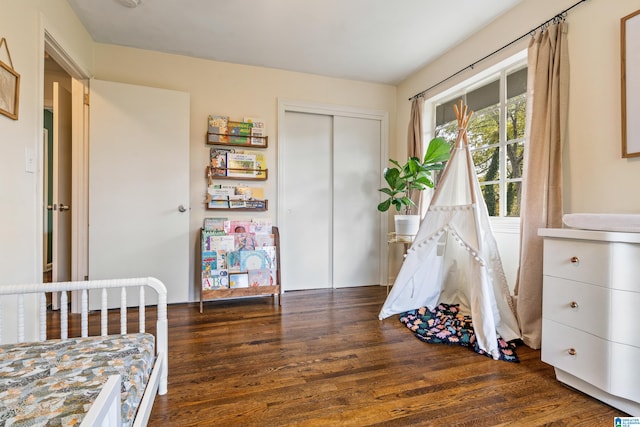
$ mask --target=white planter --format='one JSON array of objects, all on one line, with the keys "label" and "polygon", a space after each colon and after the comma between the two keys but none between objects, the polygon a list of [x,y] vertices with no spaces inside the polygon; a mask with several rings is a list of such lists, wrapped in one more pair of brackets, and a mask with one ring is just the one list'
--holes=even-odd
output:
[{"label": "white planter", "polygon": [[395,227],[395,231],[397,235],[402,236],[414,236],[416,235],[420,225],[420,215],[394,215]]}]

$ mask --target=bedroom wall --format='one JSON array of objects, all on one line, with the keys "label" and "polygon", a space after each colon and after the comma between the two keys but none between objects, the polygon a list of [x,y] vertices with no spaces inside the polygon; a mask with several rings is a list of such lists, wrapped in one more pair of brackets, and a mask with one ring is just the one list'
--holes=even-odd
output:
[{"label": "bedroom wall", "polygon": [[277,110],[279,98],[292,99],[320,103],[389,111],[390,146],[395,134],[395,124],[396,90],[394,86],[367,83],[251,66],[246,66],[104,44],[95,44],[94,78],[105,80],[177,90],[190,93],[190,204],[190,294],[192,299],[199,298],[195,283],[194,261],[197,257],[199,231],[205,216],[225,216],[226,212],[207,211],[204,206],[204,196],[206,192],[204,169],[207,165],[210,147],[204,144],[208,114],[223,114],[237,120],[247,116],[265,118],[270,145],[266,151],[269,178],[264,184],[266,197],[269,201],[269,210],[264,213],[232,213],[237,218],[269,217],[276,223],[277,193]]},{"label": "bedroom wall", "polygon": [[[0,283],[28,283],[41,280],[42,270],[41,237],[36,230],[42,220],[41,205],[41,187],[39,174],[25,171],[26,149],[34,152],[36,164],[40,163],[43,122],[43,76],[44,28],[52,33],[61,44],[74,54],[80,64],[90,69],[92,53],[92,40],[65,0],[3,0],[0,15],[0,37],[6,38],[14,68],[20,75],[19,119],[16,121],[0,115],[0,213]],[[8,64],[9,60],[3,47],[0,51],[0,60]],[[36,322],[30,322],[26,327],[33,330]]]},{"label": "bedroom wall", "polygon": [[[640,213],[640,198],[634,188],[640,180],[640,158],[626,159],[621,158],[620,67],[620,18],[640,8],[640,0],[589,0],[572,9],[567,16],[570,66],[570,100],[567,144],[564,148],[564,213],[598,212]],[[462,43],[408,78],[398,86],[397,108],[398,118],[396,141],[404,141],[410,110],[408,98],[433,85],[529,31],[561,11],[575,4],[578,0],[559,0],[555,1],[523,0],[520,4]],[[515,279],[519,235],[507,226],[507,230],[496,232],[508,277],[512,285]],[[473,71],[467,71],[427,94],[427,98],[452,86],[527,47],[530,37],[526,38],[476,66]],[[402,143],[393,148],[402,156],[406,149]]]}]

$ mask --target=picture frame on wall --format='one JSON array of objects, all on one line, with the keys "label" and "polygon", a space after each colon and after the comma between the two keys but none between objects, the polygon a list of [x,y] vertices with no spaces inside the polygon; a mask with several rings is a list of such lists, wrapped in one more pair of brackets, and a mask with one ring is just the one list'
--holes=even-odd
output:
[{"label": "picture frame on wall", "polygon": [[8,65],[0,60],[0,113],[12,119],[17,120],[18,118],[19,93],[20,81],[20,75],[14,70],[7,42],[5,38],[1,38],[0,41],[0,52],[2,51],[2,47],[4,47],[10,64]]},{"label": "picture frame on wall", "polygon": [[640,114],[640,9],[626,16],[621,19],[621,90],[622,154],[622,158],[640,157],[640,121],[636,119]]}]

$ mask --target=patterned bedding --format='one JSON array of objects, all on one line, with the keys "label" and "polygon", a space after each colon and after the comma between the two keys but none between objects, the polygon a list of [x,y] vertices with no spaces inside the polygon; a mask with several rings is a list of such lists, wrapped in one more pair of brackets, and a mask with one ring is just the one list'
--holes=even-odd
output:
[{"label": "patterned bedding", "polygon": [[149,334],[130,334],[102,337],[72,338],[65,341],[53,340],[41,342],[5,345],[0,345],[0,427],[37,426],[75,426],[79,424],[110,375],[120,374],[122,382],[122,413],[123,427],[131,425],[154,363],[154,336]]}]

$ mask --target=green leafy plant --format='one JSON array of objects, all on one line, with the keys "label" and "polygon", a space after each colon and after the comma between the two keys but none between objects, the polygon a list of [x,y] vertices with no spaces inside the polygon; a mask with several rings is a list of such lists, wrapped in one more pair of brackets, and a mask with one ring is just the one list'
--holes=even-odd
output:
[{"label": "green leafy plant", "polygon": [[385,168],[382,174],[388,186],[378,190],[390,197],[376,207],[381,212],[386,212],[393,205],[399,213],[410,214],[415,204],[412,200],[413,192],[435,187],[432,178],[433,171],[442,170],[450,156],[451,144],[442,138],[434,138],[430,142],[423,159],[411,156],[403,166],[395,159],[388,159],[395,166]]}]

